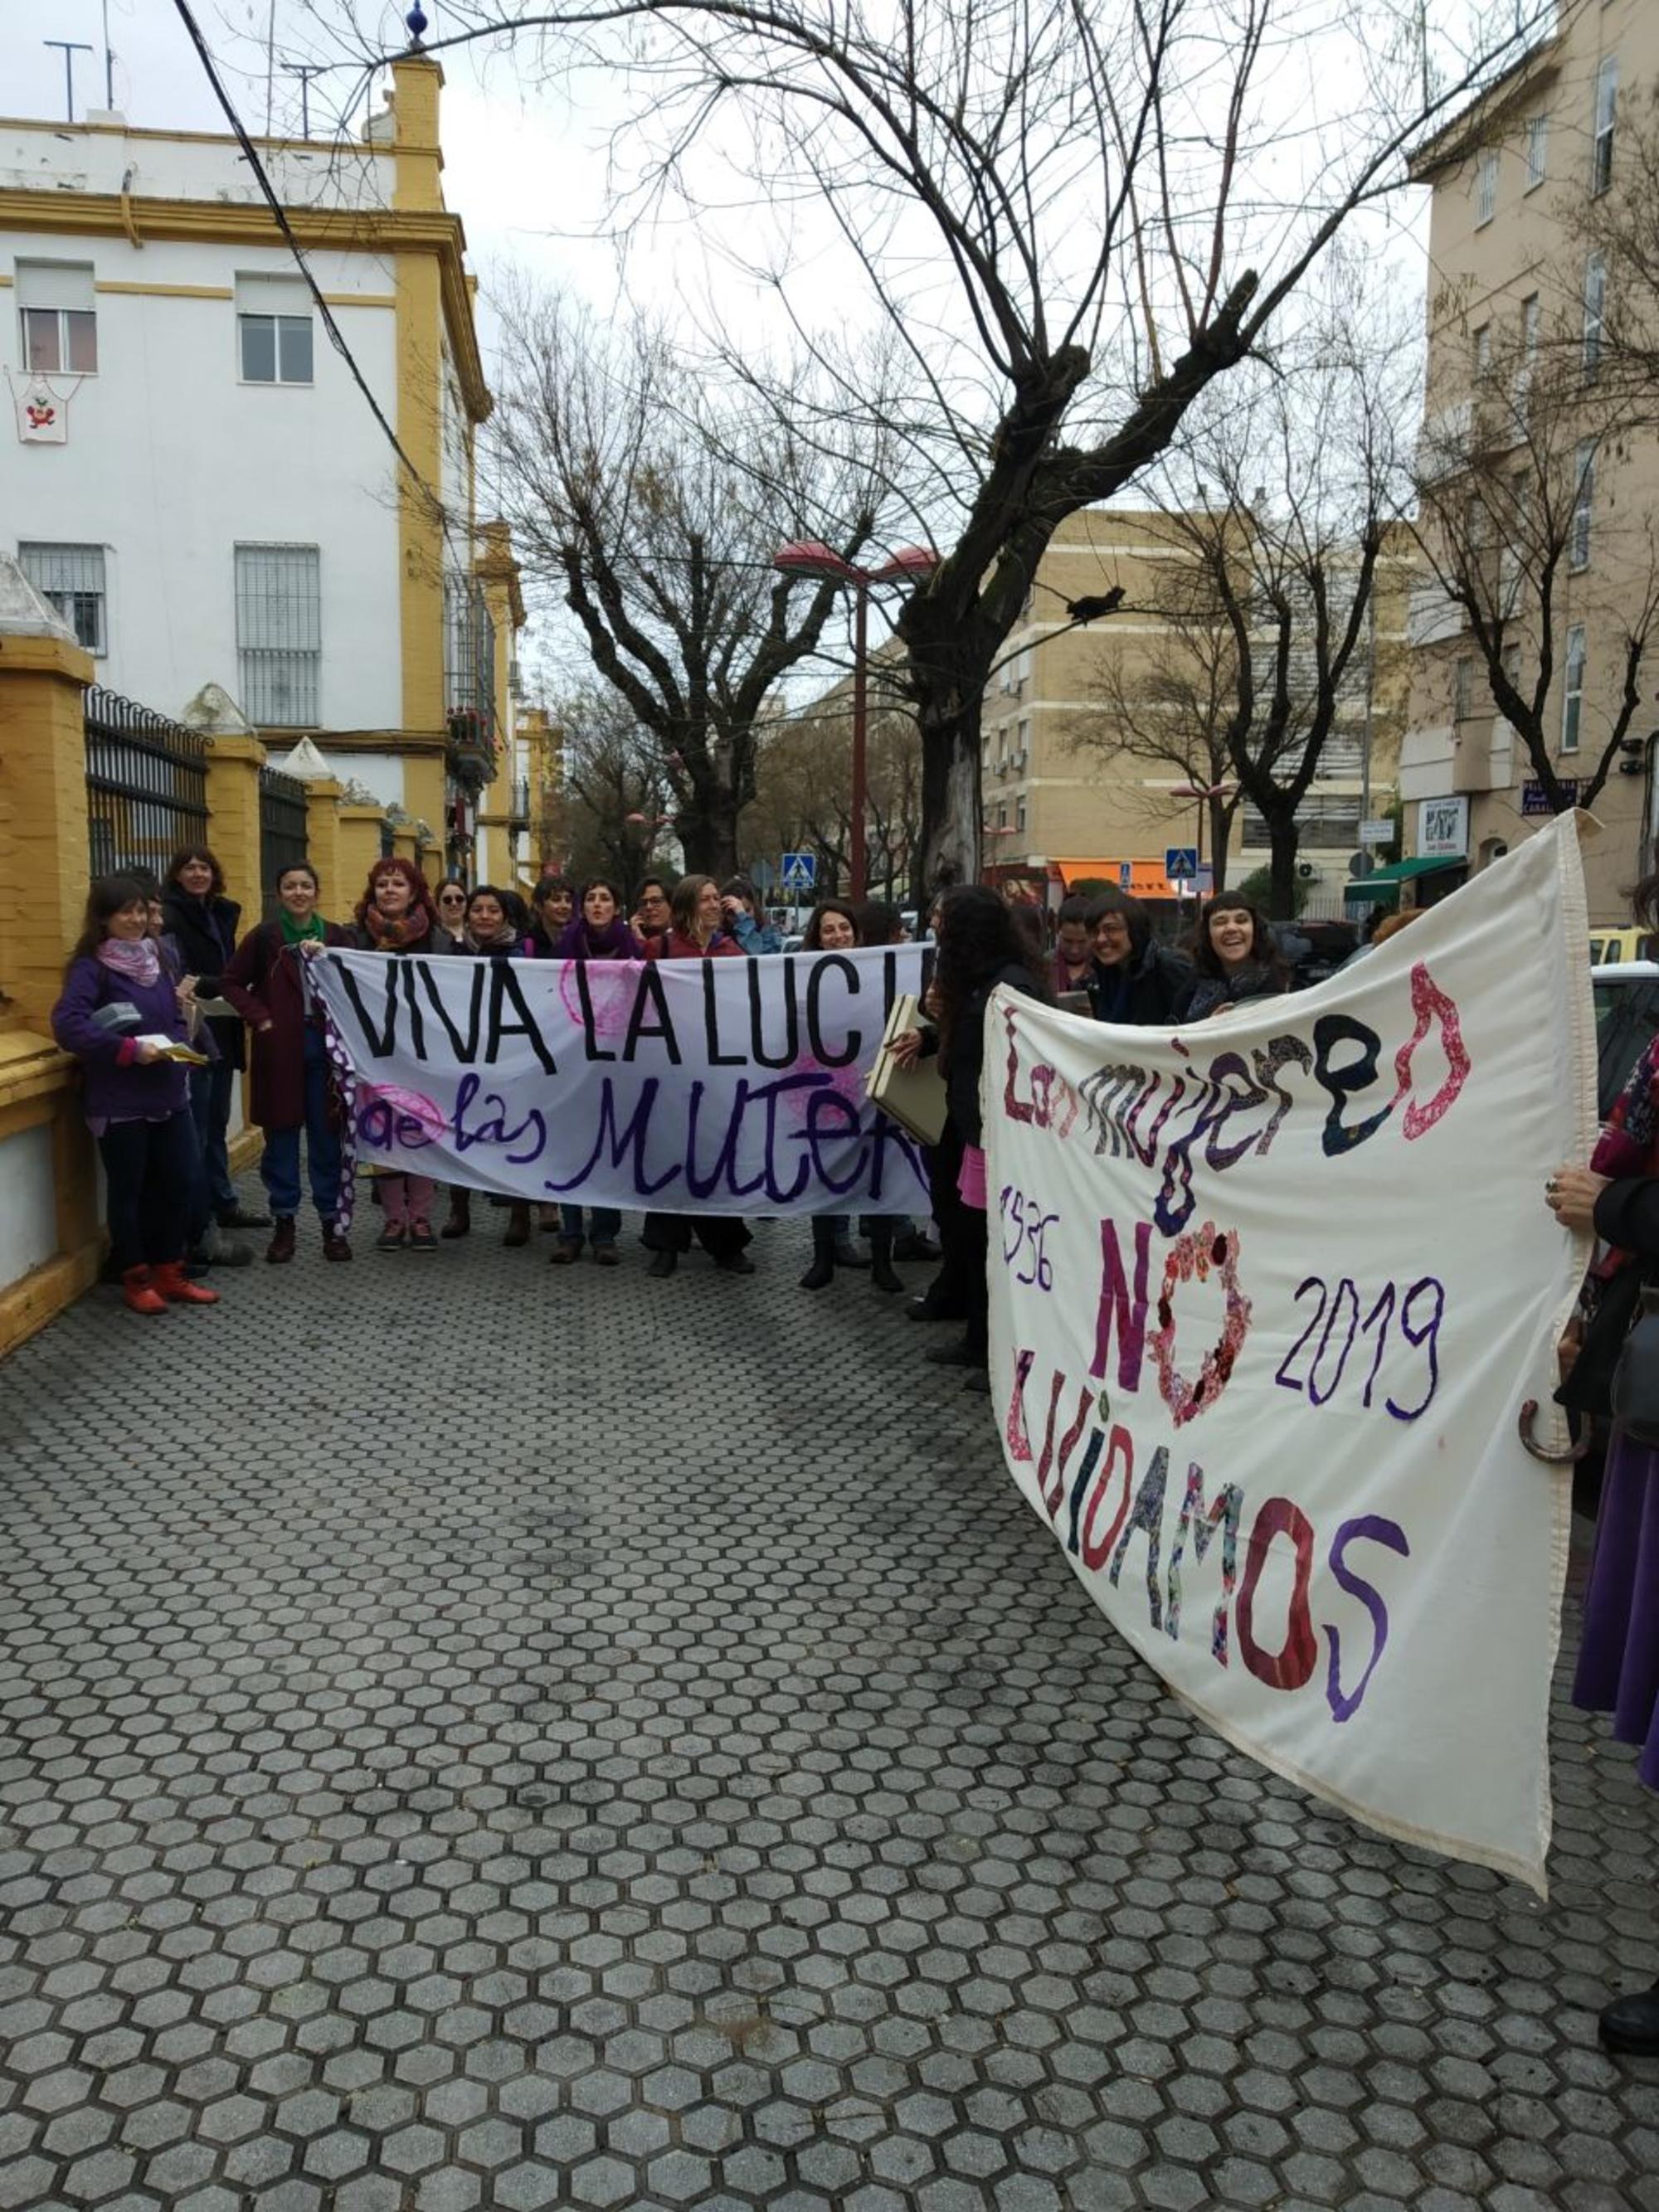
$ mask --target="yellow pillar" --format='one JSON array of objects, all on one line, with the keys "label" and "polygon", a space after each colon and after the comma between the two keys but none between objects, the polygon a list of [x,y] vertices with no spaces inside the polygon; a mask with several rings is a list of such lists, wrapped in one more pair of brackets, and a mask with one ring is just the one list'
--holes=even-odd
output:
[{"label": "yellow pillar", "polygon": [[352,887],[349,903],[355,903],[374,862],[381,857],[384,811],[379,805],[368,803],[345,802],[337,809],[338,866],[343,884]]},{"label": "yellow pillar", "polygon": [[252,927],[260,915],[264,886],[262,881],[259,786],[259,774],[266,761],[265,747],[252,734],[213,733],[207,739],[207,773],[208,840],[222,867],[228,895],[241,905],[246,927]]},{"label": "yellow pillar", "polygon": [[320,889],[320,908],[331,918],[342,915],[356,896],[355,882],[344,867],[340,827],[340,802],[344,787],[332,776],[309,779],[306,784],[307,858],[317,874]]},{"label": "yellow pillar", "polygon": [[14,1283],[0,1285],[0,1354],[33,1332],[95,1280],[100,1249],[92,1148],[70,1065],[50,1038],[48,1024],[70,951],[81,929],[89,875],[88,807],[85,786],[84,693],[94,675],[91,659],[33,592],[14,564],[0,559],[0,1153],[15,1139],[34,1146],[33,1130],[47,1129],[52,1179],[54,1250]]},{"label": "yellow pillar", "polygon": [[416,823],[408,817],[393,822],[393,850],[397,855],[418,865],[419,840]]},{"label": "yellow pillar", "polygon": [[93,675],[91,657],[68,636],[9,634],[0,617],[0,1014],[42,1027],[58,993],[67,953],[80,932],[90,876],[82,700]]},{"label": "yellow pillar", "polygon": [[446,870],[446,856],[442,842],[434,836],[418,838],[417,862],[428,884],[434,886],[442,881]]}]

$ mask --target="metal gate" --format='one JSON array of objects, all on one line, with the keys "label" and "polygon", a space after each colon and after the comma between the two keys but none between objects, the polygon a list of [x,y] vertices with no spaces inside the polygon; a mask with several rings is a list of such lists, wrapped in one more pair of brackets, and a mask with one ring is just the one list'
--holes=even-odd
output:
[{"label": "metal gate", "polygon": [[307,859],[307,797],[304,781],[268,767],[261,769],[259,779],[260,831],[260,877],[265,920],[275,918],[277,909],[276,885],[283,869]]},{"label": "metal gate", "polygon": [[164,878],[172,856],[184,844],[206,842],[208,829],[205,738],[115,693],[92,686],[86,694],[84,721],[90,869],[94,877],[139,867]]}]

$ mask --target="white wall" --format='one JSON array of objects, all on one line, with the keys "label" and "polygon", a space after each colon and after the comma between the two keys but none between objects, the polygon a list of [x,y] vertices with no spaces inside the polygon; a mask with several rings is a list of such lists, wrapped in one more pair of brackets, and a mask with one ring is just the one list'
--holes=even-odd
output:
[{"label": "white wall", "polygon": [[[73,392],[65,447],[21,445],[9,419],[0,419],[0,545],[11,551],[25,538],[106,546],[109,653],[98,665],[98,680],[153,708],[175,714],[206,680],[239,696],[232,550],[238,541],[270,540],[319,546],[322,602],[321,725],[339,728],[398,727],[402,721],[397,522],[392,455],[319,323],[313,326],[314,384],[286,387],[240,382],[234,301],[99,291],[98,371]],[[232,289],[238,273],[293,274],[284,251],[160,241],[149,244],[34,233],[0,234],[0,276],[12,276],[17,259],[92,264],[96,283]],[[343,332],[388,416],[395,421],[395,313],[388,305],[337,308]],[[389,300],[395,281],[389,260],[368,253],[326,253],[311,257],[323,290]],[[21,331],[14,289],[0,289],[0,365],[21,369]]]},{"label": "white wall", "polygon": [[[228,141],[101,127],[89,128],[9,119],[0,124],[0,185],[114,194],[125,188],[137,197],[263,203],[263,197],[237,145]],[[276,190],[287,205],[391,205],[395,173],[394,156],[349,144],[274,147],[256,139]]]},{"label": "white wall", "polygon": [[57,1249],[55,1191],[52,1170],[52,1130],[49,1124],[26,1128],[0,1140],[0,1290],[8,1287],[52,1257]]}]

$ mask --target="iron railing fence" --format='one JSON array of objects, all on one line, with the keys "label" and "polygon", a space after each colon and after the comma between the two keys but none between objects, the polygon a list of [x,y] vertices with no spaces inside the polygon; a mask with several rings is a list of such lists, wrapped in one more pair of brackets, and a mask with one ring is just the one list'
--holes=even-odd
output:
[{"label": "iron railing fence", "polygon": [[270,767],[262,768],[259,777],[260,838],[260,877],[265,920],[274,919],[277,914],[276,884],[283,869],[307,859],[307,793],[304,782]]},{"label": "iron railing fence", "polygon": [[90,871],[94,877],[140,867],[164,878],[173,854],[185,844],[206,841],[209,823],[206,793],[206,744],[204,736],[102,687],[91,687],[85,696],[84,725]]}]

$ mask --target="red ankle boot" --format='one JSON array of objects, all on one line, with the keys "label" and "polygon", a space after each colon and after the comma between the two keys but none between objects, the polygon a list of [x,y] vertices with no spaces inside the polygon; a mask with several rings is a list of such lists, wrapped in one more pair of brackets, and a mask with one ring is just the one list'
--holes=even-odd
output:
[{"label": "red ankle boot", "polygon": [[149,1271],[155,1289],[166,1302],[197,1304],[212,1304],[219,1302],[219,1293],[186,1278],[182,1262],[157,1264]]},{"label": "red ankle boot", "polygon": [[125,1271],[122,1276],[124,1303],[129,1310],[139,1314],[154,1315],[166,1312],[166,1300],[152,1285],[151,1272],[147,1266],[138,1266]]}]

